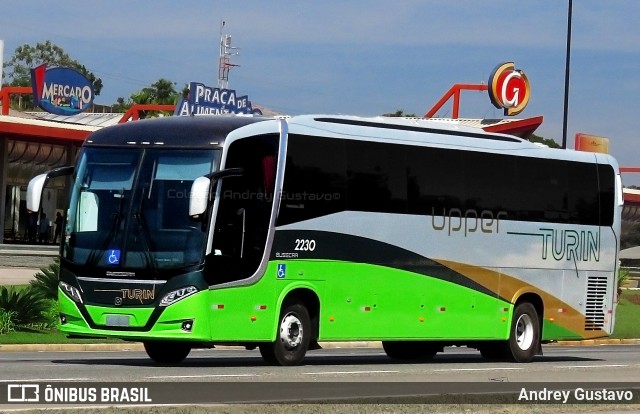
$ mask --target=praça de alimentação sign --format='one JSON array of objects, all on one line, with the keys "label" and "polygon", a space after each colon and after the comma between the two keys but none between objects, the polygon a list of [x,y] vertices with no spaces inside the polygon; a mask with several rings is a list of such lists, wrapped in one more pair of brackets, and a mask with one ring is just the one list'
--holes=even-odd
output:
[{"label": "pra\u00e7a de alimenta\u00e7\u00e3o sign", "polygon": [[215,87],[210,87],[198,82],[190,82],[189,95],[187,99],[182,99],[175,108],[174,115],[181,116],[204,114],[256,114],[260,115],[263,113],[258,109],[253,109],[251,103],[246,95],[242,96],[238,96],[235,90],[227,89],[222,89]]}]

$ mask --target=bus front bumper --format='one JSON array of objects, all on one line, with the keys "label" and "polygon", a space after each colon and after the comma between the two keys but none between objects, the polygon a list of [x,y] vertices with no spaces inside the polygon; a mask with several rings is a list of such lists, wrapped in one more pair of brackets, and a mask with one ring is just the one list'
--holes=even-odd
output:
[{"label": "bus front bumper", "polygon": [[60,331],[71,336],[98,337],[107,337],[134,340],[174,340],[204,342],[209,341],[211,332],[207,312],[208,307],[206,297],[208,291],[202,291],[185,298],[166,307],[147,306],[133,307],[111,307],[79,304],[70,299],[65,293],[60,290],[59,297]]}]

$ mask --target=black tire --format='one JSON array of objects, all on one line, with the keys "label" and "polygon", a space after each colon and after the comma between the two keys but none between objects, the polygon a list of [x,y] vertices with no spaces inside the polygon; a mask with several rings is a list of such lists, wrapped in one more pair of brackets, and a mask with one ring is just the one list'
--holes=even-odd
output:
[{"label": "black tire", "polygon": [[162,364],[177,364],[183,361],[189,354],[191,350],[191,346],[189,344],[180,342],[172,342],[153,341],[149,342],[144,342],[144,347],[147,354],[153,361]]},{"label": "black tire", "polygon": [[540,348],[540,318],[535,308],[531,303],[523,302],[516,306],[514,312],[511,327],[510,337],[507,343],[508,346],[509,356],[512,361],[524,363],[532,361]]},{"label": "black tire", "polygon": [[421,341],[383,341],[382,344],[384,350],[388,357],[394,359],[407,361],[408,360],[430,360],[436,355],[439,350],[437,346]]},{"label": "black tire", "polygon": [[259,346],[260,352],[264,360],[268,363],[276,365],[287,366],[299,365],[305,356],[310,344],[312,335],[311,320],[308,311],[304,305],[296,302],[283,307],[280,314],[277,333],[275,342],[263,344]]}]

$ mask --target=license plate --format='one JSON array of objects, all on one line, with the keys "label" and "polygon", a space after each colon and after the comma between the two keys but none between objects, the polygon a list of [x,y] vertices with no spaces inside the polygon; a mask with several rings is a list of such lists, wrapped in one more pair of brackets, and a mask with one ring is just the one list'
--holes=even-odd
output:
[{"label": "license plate", "polygon": [[130,316],[128,315],[107,315],[106,318],[106,326],[122,327],[126,327],[130,326]]}]

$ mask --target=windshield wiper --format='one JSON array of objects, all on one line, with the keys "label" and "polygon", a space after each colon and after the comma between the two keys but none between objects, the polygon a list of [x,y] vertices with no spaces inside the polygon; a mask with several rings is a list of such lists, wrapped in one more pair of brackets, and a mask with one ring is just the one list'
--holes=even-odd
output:
[{"label": "windshield wiper", "polygon": [[[138,207],[138,211],[133,214],[134,217],[137,223],[137,232],[140,236],[145,260],[154,275],[157,275],[157,269],[154,255],[150,248],[151,237],[146,219],[143,214],[142,211],[145,198],[145,188],[143,185],[140,197],[140,202]],[[151,192],[151,188],[149,188],[149,195]]]},{"label": "windshield wiper", "polygon": [[141,236],[140,238],[142,243],[143,251],[145,259],[149,267],[154,275],[158,274],[157,273],[155,258],[150,248],[150,243],[151,237],[147,223],[141,210],[133,214],[135,218],[138,225],[137,231]]},{"label": "windshield wiper", "polygon": [[98,265],[98,261],[104,251],[108,248],[111,241],[116,235],[122,219],[122,211],[124,200],[124,193],[125,189],[123,187],[118,194],[119,197],[118,210],[112,215],[113,219],[113,224],[111,228],[107,233],[100,243],[98,248],[94,248],[90,253],[87,259],[88,264],[93,267]]}]

